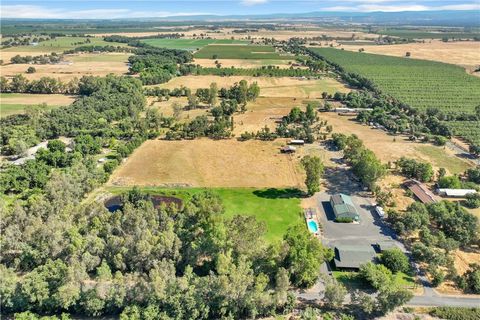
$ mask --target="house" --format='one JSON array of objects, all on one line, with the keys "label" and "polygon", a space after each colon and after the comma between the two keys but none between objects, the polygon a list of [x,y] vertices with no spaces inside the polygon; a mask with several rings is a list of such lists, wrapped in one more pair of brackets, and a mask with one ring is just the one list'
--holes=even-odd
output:
[{"label": "house", "polygon": [[439,188],[438,190],[437,188],[437,193],[442,196],[451,197],[458,197],[462,198],[469,194],[474,194],[478,192],[474,189],[453,189],[443,188]]},{"label": "house", "polygon": [[421,201],[421,202],[425,204],[437,202],[437,200],[433,193],[423,184],[416,180],[412,179],[404,183],[404,185]]},{"label": "house", "polygon": [[371,262],[375,259],[376,255],[375,251],[371,245],[339,245],[334,248],[335,257],[334,258],[335,267],[343,269],[359,269],[361,265],[366,263]]},{"label": "house", "polygon": [[336,218],[351,218],[352,220],[359,221],[359,215],[352,200],[350,196],[340,193],[341,194],[332,195],[330,199],[330,203],[333,209]]}]

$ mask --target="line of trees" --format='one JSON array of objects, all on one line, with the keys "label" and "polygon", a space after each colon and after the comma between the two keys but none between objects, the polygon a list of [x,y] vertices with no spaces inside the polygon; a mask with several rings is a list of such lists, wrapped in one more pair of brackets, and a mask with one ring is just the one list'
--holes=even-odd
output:
[{"label": "line of trees", "polygon": [[334,144],[339,150],[343,150],[344,158],[352,165],[352,170],[362,183],[371,190],[375,190],[376,184],[377,181],[385,176],[386,172],[386,168],[375,155],[371,150],[365,148],[362,141],[354,134],[348,136],[344,134],[334,133],[332,136],[332,140]]},{"label": "line of trees", "polygon": [[64,82],[59,79],[56,79],[52,77],[42,77],[37,80],[28,80],[23,74],[17,74],[10,79],[10,80],[5,77],[0,77],[0,92],[5,93],[21,93],[44,94],[57,94],[61,93],[68,94],[78,94],[80,81],[76,78],[74,78],[68,82]]},{"label": "line of trees", "polygon": [[50,53],[52,54],[47,54],[35,56],[23,56],[17,55],[13,56],[10,60],[12,64],[54,64],[59,62],[63,59],[63,55],[60,55],[54,52]]}]

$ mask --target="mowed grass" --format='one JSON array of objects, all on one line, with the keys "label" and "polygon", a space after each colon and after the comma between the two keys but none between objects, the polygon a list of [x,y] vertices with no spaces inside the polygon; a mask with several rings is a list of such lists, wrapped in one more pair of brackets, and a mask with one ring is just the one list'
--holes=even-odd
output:
[{"label": "mowed grass", "polygon": [[[360,278],[358,272],[342,271],[332,271],[334,278],[345,286],[349,290],[363,289],[367,289],[371,288],[370,285]],[[393,275],[393,281],[395,285],[408,289],[415,289],[416,285],[414,277],[402,272],[399,272]]]},{"label": "mowed grass", "polygon": [[194,58],[205,59],[259,59],[282,60],[290,60],[294,57],[291,55],[281,55],[275,51],[274,47],[270,46],[254,45],[209,45],[204,47],[194,54]]},{"label": "mowed grass", "polygon": [[[265,223],[266,229],[265,240],[269,243],[274,243],[280,241],[288,228],[291,226],[302,222],[302,218],[300,204],[301,199],[299,190],[293,189],[274,189],[238,188],[168,188],[146,187],[139,187],[143,191],[152,194],[157,194],[178,197],[185,201],[191,198],[194,194],[208,190],[218,195],[222,200],[225,207],[225,217],[230,218],[236,215],[243,215],[254,216],[257,220]],[[131,189],[126,187],[113,187],[107,187],[108,191],[114,194],[119,194]],[[304,232],[308,232],[306,228]]]},{"label": "mowed grass", "polygon": [[[90,45],[97,45],[104,46],[108,45],[119,46],[126,46],[128,44],[107,42],[102,39],[104,38],[96,37],[75,37],[59,37],[38,43],[37,45],[19,46],[3,49],[3,51],[8,52],[50,52],[62,52],[66,50],[72,49],[76,47]],[[91,42],[87,43],[87,38]]]},{"label": "mowed grass", "polygon": [[69,60],[73,62],[123,62],[127,63],[128,61],[128,57],[132,54],[117,54],[103,53],[101,54],[87,54],[75,55],[67,56],[67,60]]},{"label": "mowed grass", "polygon": [[56,94],[51,95],[33,94],[9,93],[0,93],[0,117],[4,117],[15,114],[21,114],[25,112],[25,108],[40,105],[44,108],[48,110],[55,108],[60,106],[67,105],[74,101],[75,97],[71,96]]},{"label": "mowed grass", "polygon": [[[25,108],[32,106],[33,105],[21,104],[2,104],[4,103],[0,104],[0,118],[1,118],[16,114],[22,114],[25,112]],[[55,108],[60,106],[58,106],[46,105],[44,109],[49,110]]]},{"label": "mowed grass", "polygon": [[162,39],[155,38],[151,39],[146,39],[141,41],[152,46],[173,49],[180,49],[187,50],[191,51],[199,49],[211,44],[248,44],[248,41],[241,40],[225,39]]}]

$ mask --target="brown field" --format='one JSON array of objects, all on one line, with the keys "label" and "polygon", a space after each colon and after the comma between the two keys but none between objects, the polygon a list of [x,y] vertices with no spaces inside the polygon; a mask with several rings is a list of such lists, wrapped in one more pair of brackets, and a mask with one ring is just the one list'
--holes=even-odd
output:
[{"label": "brown field", "polygon": [[337,91],[344,92],[350,92],[349,88],[334,79],[329,78],[310,80],[284,77],[280,78],[264,77],[233,76],[229,77],[212,76],[191,76],[177,77],[164,84],[158,86],[171,89],[185,86],[193,90],[208,87],[212,82],[216,82],[219,87],[229,87],[242,80],[245,80],[251,83],[256,81],[260,87],[260,96],[271,97],[320,98],[323,91],[333,93]]},{"label": "brown field", "polygon": [[[187,106],[188,101],[186,97],[172,97],[167,101],[157,101],[157,99],[153,97],[147,97],[147,104],[148,108],[152,109],[156,109],[165,116],[169,117],[173,116],[173,111],[172,104],[177,103],[183,107]],[[183,110],[180,115],[180,119],[186,121],[193,118],[197,116],[203,115],[207,113],[207,109],[195,109],[191,110]]]},{"label": "brown field", "polygon": [[[120,75],[127,73],[128,69],[127,63],[128,55],[124,54],[110,53],[108,54],[90,54],[72,55],[66,56],[64,63],[56,64],[39,65],[21,64],[13,64],[1,65],[0,70],[3,76],[8,77],[12,77],[17,74],[21,73],[30,80],[35,80],[45,76],[56,78],[66,81],[70,80],[75,77],[79,78],[85,75],[104,76],[111,73]],[[31,74],[26,74],[26,69],[31,66],[35,66],[36,72]]]},{"label": "brown field", "polygon": [[[271,60],[265,59],[261,60],[245,59],[216,59],[221,65],[222,67],[227,68],[233,67],[240,68],[259,68],[263,66],[271,65],[273,66],[277,66],[281,68],[290,68],[289,62],[293,62],[295,60]],[[203,67],[216,67],[215,60],[211,59],[194,59],[193,63],[199,65]]]},{"label": "brown field", "polygon": [[1,99],[1,104],[14,104],[35,105],[45,103],[49,105],[69,105],[74,101],[76,97],[72,95],[54,94],[2,94]]},{"label": "brown field", "polygon": [[430,162],[435,170],[444,166],[449,173],[459,173],[472,166],[473,164],[457,157],[454,154],[450,149],[441,147],[436,147],[429,144],[422,144],[409,141],[406,136],[392,136],[381,130],[372,129],[368,126],[357,124],[352,118],[340,116],[331,112],[319,114],[322,119],[328,120],[329,124],[333,125],[333,131],[348,134],[356,134],[364,143],[366,147],[370,149],[376,154],[378,158],[384,162],[392,162],[403,156]]},{"label": "brown field", "polygon": [[351,45],[341,45],[345,50],[358,51],[359,48],[363,48],[367,53],[373,53],[403,57],[405,56],[406,52],[411,52],[411,58],[437,61],[459,65],[470,71],[474,67],[479,65],[480,61],[480,43],[472,41],[452,42],[443,42],[439,40],[434,40],[424,43],[411,43],[407,44],[371,46]]},{"label": "brown field", "polygon": [[204,187],[299,187],[303,185],[303,175],[298,169],[296,159],[289,155],[280,154],[279,149],[283,144],[280,140],[273,142],[251,141],[241,142],[234,140],[223,140],[200,139],[196,140],[173,141],[153,140],[147,141],[132,154],[122,166],[118,168],[110,178],[109,185],[134,186],[181,186]]}]

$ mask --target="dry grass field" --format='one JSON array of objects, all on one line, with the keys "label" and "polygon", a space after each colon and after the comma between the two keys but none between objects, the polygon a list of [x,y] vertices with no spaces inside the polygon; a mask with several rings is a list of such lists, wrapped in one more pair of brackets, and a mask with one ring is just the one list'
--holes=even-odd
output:
[{"label": "dry grass field", "polygon": [[28,64],[13,64],[1,65],[0,70],[3,76],[8,77],[12,77],[17,74],[21,73],[30,80],[38,79],[45,76],[56,78],[67,81],[75,77],[79,78],[85,75],[104,76],[110,73],[121,75],[128,72],[127,60],[129,55],[125,54],[111,53],[103,53],[101,54],[90,54],[70,55],[65,57],[65,62],[57,64],[34,65],[36,72],[31,74],[26,74],[27,68],[33,65]]},{"label": "dry grass field", "polygon": [[109,185],[130,186],[164,186],[169,187],[180,186],[203,187],[254,187],[258,188],[269,187],[301,187],[303,183],[303,175],[298,168],[297,159],[290,155],[280,154],[279,149],[283,144],[280,140],[273,142],[251,141],[241,142],[234,140],[225,140],[197,139],[199,140],[175,141],[151,140],[146,142],[133,153],[122,166],[118,168],[110,178]]},{"label": "dry grass field", "polygon": [[345,50],[356,51],[362,47],[367,53],[372,53],[388,55],[401,57],[405,57],[406,52],[411,52],[411,58],[437,61],[459,65],[470,71],[473,68],[479,65],[480,61],[480,43],[474,41],[452,42],[443,42],[439,40],[432,40],[425,43],[415,43],[392,45],[374,45],[370,46],[354,45],[341,45]]},{"label": "dry grass field", "polygon": [[3,117],[15,114],[19,114],[24,113],[26,107],[33,105],[46,104],[45,109],[50,109],[55,107],[68,105],[72,103],[76,96],[57,94],[46,95],[40,94],[28,94],[6,93],[0,93],[0,117]]},{"label": "dry grass field", "polygon": [[304,80],[295,78],[281,77],[283,78],[263,77],[233,76],[229,77],[213,76],[192,76],[177,77],[164,84],[159,86],[170,89],[177,88],[184,86],[194,90],[207,87],[213,82],[216,82],[219,87],[229,87],[242,80],[245,80],[251,83],[256,81],[261,89],[260,96],[267,97],[279,97],[312,98],[320,98],[323,91],[333,93],[337,91],[344,92],[350,92],[349,88],[334,79],[328,78],[313,80]]}]

